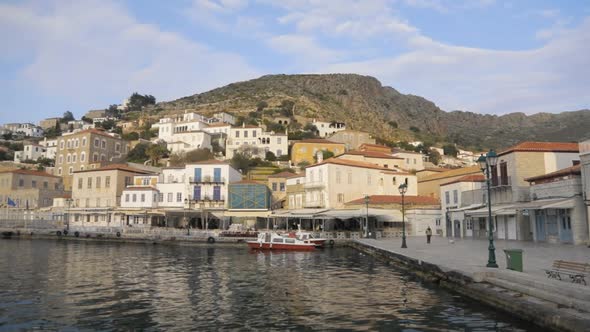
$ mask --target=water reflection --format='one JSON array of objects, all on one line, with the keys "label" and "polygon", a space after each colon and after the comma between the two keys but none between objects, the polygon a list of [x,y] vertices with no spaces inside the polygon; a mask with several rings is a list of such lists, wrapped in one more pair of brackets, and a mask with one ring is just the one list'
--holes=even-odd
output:
[{"label": "water reflection", "polygon": [[289,329],[396,330],[461,331],[466,330],[493,331],[505,329],[517,330],[526,326],[505,316],[434,288],[426,287],[385,264],[354,250],[341,248],[312,252],[253,252],[244,247],[187,247],[60,241],[1,240],[0,249],[0,330],[73,328],[95,330],[214,330],[244,329],[249,330]]}]

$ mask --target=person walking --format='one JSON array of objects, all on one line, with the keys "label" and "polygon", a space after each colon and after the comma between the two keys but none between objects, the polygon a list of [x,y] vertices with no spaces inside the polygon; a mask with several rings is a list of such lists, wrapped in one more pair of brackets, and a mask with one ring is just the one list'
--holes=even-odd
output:
[{"label": "person walking", "polygon": [[430,227],[428,227],[426,231],[427,240],[427,244],[430,244],[432,233],[432,231]]}]

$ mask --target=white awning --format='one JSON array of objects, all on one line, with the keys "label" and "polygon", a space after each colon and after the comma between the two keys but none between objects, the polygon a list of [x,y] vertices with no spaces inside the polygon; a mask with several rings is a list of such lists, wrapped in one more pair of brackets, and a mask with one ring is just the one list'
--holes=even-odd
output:
[{"label": "white awning", "polygon": [[577,199],[573,197],[571,198],[564,198],[542,199],[533,201],[519,204],[515,206],[515,208],[525,210],[548,209],[565,209],[574,208],[575,204],[575,199]]},{"label": "white awning", "polygon": [[449,209],[449,212],[457,212],[461,211],[472,210],[480,208],[484,206],[483,204],[474,204],[464,207],[452,209]]},{"label": "white awning", "polygon": [[[517,214],[514,205],[510,204],[511,205],[504,204],[500,204],[498,205],[492,205],[492,215],[512,215]],[[465,214],[469,216],[476,216],[483,217],[488,216],[489,211],[487,206],[479,209],[473,210],[465,210]]]}]

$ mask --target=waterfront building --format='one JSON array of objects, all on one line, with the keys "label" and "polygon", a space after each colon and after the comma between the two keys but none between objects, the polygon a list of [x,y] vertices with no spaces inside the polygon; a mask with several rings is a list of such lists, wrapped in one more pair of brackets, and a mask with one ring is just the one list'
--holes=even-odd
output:
[{"label": "waterfront building", "polygon": [[294,209],[303,209],[305,200],[305,190],[304,186],[305,180],[305,172],[300,174],[296,174],[286,179],[286,183],[287,197],[284,208],[291,210]]},{"label": "waterfront building", "polygon": [[255,181],[247,180],[235,182],[229,184],[228,204],[228,208],[225,216],[231,217],[234,223],[240,223],[248,227],[255,227],[258,218],[266,218],[270,215],[272,200],[272,195],[266,184]]},{"label": "waterfront building", "polygon": [[416,176],[402,171],[396,171],[371,163],[335,158],[331,158],[307,167],[304,187],[305,191],[305,200],[303,204],[305,208],[343,208],[346,202],[368,195],[395,195],[398,191],[398,186],[407,181],[408,185],[407,196],[416,196],[418,192]]},{"label": "waterfront building", "polygon": [[531,220],[531,225],[533,240],[539,242],[581,244],[587,244],[589,239],[588,216],[584,202],[581,172],[581,164],[572,166],[550,173],[524,179],[531,184],[530,191],[531,203],[519,204],[519,209],[529,216]]},{"label": "waterfront building", "polygon": [[328,137],[330,141],[344,144],[346,151],[359,149],[362,144],[375,144],[376,142],[374,138],[372,138],[370,133],[359,131],[346,129],[337,132]]},{"label": "waterfront building", "polygon": [[[479,208],[483,207],[483,200],[481,188],[485,185],[485,179],[482,173],[476,174],[468,175],[440,184],[440,209],[441,219],[436,222],[436,227],[432,228],[433,232],[442,236],[459,238],[468,237],[473,237],[474,232],[480,231],[480,224],[474,225],[474,221],[470,218],[465,218],[465,210]],[[485,233],[485,227],[481,228]]]},{"label": "waterfront building", "polygon": [[7,201],[15,202],[13,207],[21,209],[33,209],[51,207],[55,198],[63,196],[64,192],[63,183],[61,178],[41,171],[22,169],[12,169],[14,170],[0,171],[0,203],[4,206],[13,206]]},{"label": "waterfront building", "polygon": [[334,134],[339,131],[342,131],[346,129],[346,125],[342,122],[332,121],[331,122],[321,121],[315,119],[311,122],[317,129],[317,133],[316,131],[317,136],[324,138]]},{"label": "waterfront building", "polygon": [[297,174],[290,172],[284,171],[286,172],[282,172],[268,176],[267,185],[271,191],[272,197],[272,205],[273,209],[279,209],[284,207],[287,196],[287,189],[286,191],[287,183],[287,179],[297,176]]},{"label": "waterfront building", "polygon": [[386,153],[371,151],[366,151],[355,150],[349,151],[337,156],[337,158],[342,159],[361,161],[371,163],[387,168],[394,170],[399,170],[405,168],[405,161],[403,158],[394,156]]},{"label": "waterfront building", "polygon": [[[537,226],[528,212],[532,198],[530,185],[526,180],[537,176],[555,172],[578,163],[580,158],[578,143],[548,142],[523,142],[498,153],[498,164],[491,168],[491,195],[493,224],[495,225],[494,235],[499,239],[534,240],[535,228],[543,226]],[[465,211],[466,217],[476,218],[483,225],[487,226],[488,209],[485,207],[480,209]],[[485,236],[483,230],[478,236]],[[479,191],[488,191],[483,188]]]},{"label": "waterfront building", "polygon": [[91,129],[64,135],[58,138],[57,145],[57,150],[55,160],[55,175],[63,177],[66,190],[72,190],[72,179],[74,172],[94,169],[106,164],[119,162],[124,159],[128,151],[126,142],[113,134],[109,134],[103,131],[94,129]]},{"label": "waterfront building", "polygon": [[236,152],[245,152],[254,157],[259,157],[265,160],[266,152],[272,152],[277,158],[288,154],[288,136],[286,132],[285,133],[265,132],[261,127],[255,126],[244,125],[230,128],[225,147],[226,151],[225,155],[227,159],[231,159]]},{"label": "waterfront building", "polygon": [[73,180],[72,196],[73,202],[70,211],[71,217],[70,222],[75,225],[102,226],[121,226],[120,220],[115,220],[114,216],[115,208],[121,206],[122,194],[126,187],[133,184],[133,180],[136,175],[148,175],[153,173],[149,171],[131,167],[125,164],[111,164],[95,169],[90,169],[73,172]]},{"label": "waterfront building", "polygon": [[589,238],[590,236],[590,139],[583,141],[579,143],[579,148],[581,167],[582,184],[583,196],[587,212],[587,220],[589,231]]},{"label": "waterfront building", "polygon": [[303,162],[310,164],[318,162],[315,158],[318,156],[318,152],[325,151],[331,151],[335,157],[345,152],[345,145],[342,143],[333,142],[325,139],[306,139],[304,140],[296,141],[292,144],[291,151],[291,160],[294,165],[297,165]]}]

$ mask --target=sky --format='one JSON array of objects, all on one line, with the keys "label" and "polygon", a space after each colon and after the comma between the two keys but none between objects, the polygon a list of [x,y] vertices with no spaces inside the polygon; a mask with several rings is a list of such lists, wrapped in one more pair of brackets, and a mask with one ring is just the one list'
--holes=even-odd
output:
[{"label": "sky", "polygon": [[136,0],[66,0],[22,1],[0,0],[0,122],[34,122],[70,111],[79,119],[89,109],[102,109],[120,102],[134,92],[154,95],[158,101],[170,100],[268,74],[329,73],[355,73],[372,76],[403,93],[422,96],[434,102],[445,111],[460,110],[492,114],[553,112],[571,111],[590,107],[590,1],[580,0],[222,0]]}]

